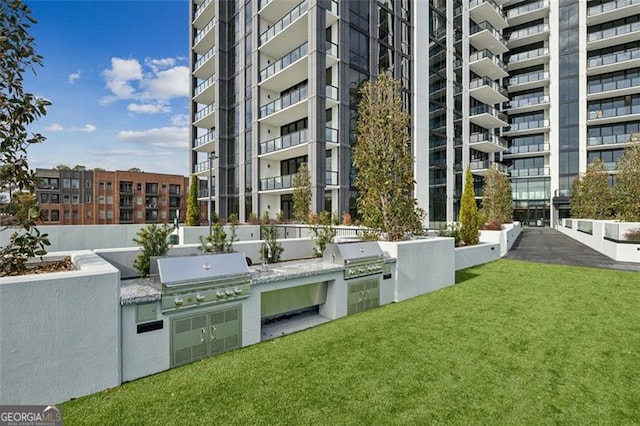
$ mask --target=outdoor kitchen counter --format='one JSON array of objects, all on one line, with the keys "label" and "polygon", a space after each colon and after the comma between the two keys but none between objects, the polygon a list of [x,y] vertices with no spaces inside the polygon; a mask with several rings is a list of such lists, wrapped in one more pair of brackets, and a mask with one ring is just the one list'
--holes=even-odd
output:
[{"label": "outdoor kitchen counter", "polygon": [[120,280],[120,304],[123,305],[148,303],[157,301],[161,299],[161,290],[155,286],[153,280],[150,278],[137,278],[133,279]]},{"label": "outdoor kitchen counter", "polygon": [[250,267],[252,285],[257,285],[274,282],[295,279],[336,272],[343,272],[344,266],[323,261],[321,258],[313,259],[275,263],[267,265],[267,270],[263,272],[261,264]]}]

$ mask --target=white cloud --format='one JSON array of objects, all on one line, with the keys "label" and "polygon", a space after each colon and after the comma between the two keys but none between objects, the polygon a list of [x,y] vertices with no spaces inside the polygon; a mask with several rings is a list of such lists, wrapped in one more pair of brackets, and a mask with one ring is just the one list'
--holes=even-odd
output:
[{"label": "white cloud", "polygon": [[74,84],[76,80],[78,80],[79,79],[81,75],[81,71],[79,69],[78,71],[73,73],[69,74],[68,79],[68,83],[70,84]]},{"label": "white cloud", "polygon": [[54,123],[46,127],[45,128],[46,131],[53,132],[63,131],[64,129],[65,128],[61,125],[57,123]]},{"label": "white cloud", "polygon": [[188,127],[169,126],[167,127],[154,128],[142,131],[122,131],[118,133],[117,138],[123,141],[168,149],[187,149],[189,133]]},{"label": "white cloud", "polygon": [[144,104],[146,103],[140,104],[132,103],[127,106],[127,110],[131,112],[138,113],[146,114],[165,113],[170,112],[171,108],[167,105],[163,103]]},{"label": "white cloud", "polygon": [[97,129],[96,126],[95,126],[91,124],[87,124],[83,127],[76,130],[78,130],[83,132],[87,132],[89,133],[93,132]]},{"label": "white cloud", "polygon": [[175,115],[170,118],[170,121],[173,126],[181,126],[179,127],[187,126],[189,123],[189,115],[187,114],[177,114],[179,115]]},{"label": "white cloud", "polygon": [[166,70],[158,71],[153,77],[142,80],[139,84],[143,90],[142,97],[145,99],[170,99],[176,97],[187,97],[189,94],[189,68],[185,66],[176,66]]},{"label": "white cloud", "polygon": [[153,72],[158,72],[159,70],[169,68],[174,66],[176,62],[176,58],[160,58],[162,59],[145,58],[145,65],[152,69]]},{"label": "white cloud", "polygon": [[111,91],[112,95],[103,98],[103,103],[109,103],[119,99],[134,99],[136,90],[131,83],[143,79],[142,65],[135,59],[123,59],[115,57],[111,59],[111,68],[104,70],[102,75],[105,79],[107,88]]}]

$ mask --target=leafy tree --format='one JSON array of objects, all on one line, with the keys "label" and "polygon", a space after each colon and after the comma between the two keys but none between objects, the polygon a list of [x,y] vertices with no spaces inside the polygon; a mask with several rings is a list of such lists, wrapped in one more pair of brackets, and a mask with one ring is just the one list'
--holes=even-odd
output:
[{"label": "leafy tree", "polygon": [[460,238],[466,246],[478,244],[480,234],[479,230],[482,222],[481,217],[478,213],[475,197],[473,183],[473,178],[470,169],[467,167],[465,178],[464,186],[459,215],[459,221],[461,225],[460,234]]},{"label": "leafy tree", "polygon": [[139,168],[136,167],[132,168],[131,168],[126,171],[130,172],[135,172],[140,173],[143,171]]},{"label": "leafy tree", "polygon": [[167,254],[171,247],[169,237],[174,228],[170,225],[166,224],[158,226],[153,224],[150,224],[139,230],[133,241],[142,246],[142,251],[135,259],[133,265],[140,273],[144,277],[148,276],[150,271],[150,258],[153,256],[163,256]]},{"label": "leafy tree", "polygon": [[94,168],[93,167],[93,171],[105,171],[106,169],[98,167]]},{"label": "leafy tree", "polygon": [[197,198],[197,187],[198,181],[197,177],[192,175],[191,178],[189,190],[189,194],[187,203],[186,226],[195,226],[199,225],[200,221],[200,207]]},{"label": "leafy tree", "polygon": [[265,242],[261,245],[260,252],[260,257],[263,262],[268,263],[277,263],[279,260],[284,248],[281,244],[277,242],[277,228],[272,224],[261,226],[261,232]]},{"label": "leafy tree", "polygon": [[389,240],[400,240],[408,233],[422,233],[422,215],[413,196],[414,179],[413,174],[414,161],[410,148],[410,137],[408,131],[410,120],[409,114],[404,110],[400,93],[400,84],[388,73],[382,73],[375,82],[365,82],[361,89],[361,100],[359,104],[355,147],[353,158],[356,169],[355,185],[358,189],[357,205],[364,225],[386,234]]},{"label": "leafy tree", "polygon": [[609,183],[608,171],[604,163],[598,157],[588,166],[585,174],[573,182],[570,200],[571,212],[572,217],[581,218],[586,218],[598,220],[611,218],[613,214],[613,204],[614,200],[613,196],[612,189]]},{"label": "leafy tree", "polygon": [[74,171],[82,171],[87,170],[85,166],[83,165],[76,165],[71,169]]},{"label": "leafy tree", "polygon": [[619,158],[616,164],[616,172],[614,189],[615,197],[615,205],[616,215],[620,220],[629,221],[640,221],[640,145],[634,145],[625,148],[623,156]]},{"label": "leafy tree", "polygon": [[53,169],[56,169],[62,171],[68,171],[72,169],[69,166],[62,164],[58,165]]},{"label": "leafy tree", "polygon": [[0,275],[15,275],[23,273],[27,268],[26,262],[32,258],[46,254],[45,246],[50,245],[47,234],[41,234],[35,225],[41,216],[35,194],[37,180],[34,171],[29,169],[26,155],[29,146],[43,142],[45,138],[39,134],[28,134],[27,127],[39,118],[45,115],[50,102],[25,91],[23,84],[25,71],[35,71],[35,66],[42,66],[43,57],[35,53],[34,39],[27,30],[37,22],[32,18],[30,9],[19,0],[0,2],[0,162],[3,166],[0,175],[0,187],[16,188],[17,194],[13,194],[7,210],[8,214],[2,218],[2,231],[12,228],[21,228],[20,232],[13,232],[4,248],[0,248]]},{"label": "leafy tree", "polygon": [[302,163],[299,168],[293,179],[293,219],[297,222],[305,223],[308,219],[312,195],[310,186],[311,182],[309,171],[306,163]]},{"label": "leafy tree", "polygon": [[509,223],[513,222],[513,205],[511,184],[508,178],[505,174],[501,173],[493,166],[485,176],[484,183],[482,205],[482,212],[485,219],[490,222]]}]

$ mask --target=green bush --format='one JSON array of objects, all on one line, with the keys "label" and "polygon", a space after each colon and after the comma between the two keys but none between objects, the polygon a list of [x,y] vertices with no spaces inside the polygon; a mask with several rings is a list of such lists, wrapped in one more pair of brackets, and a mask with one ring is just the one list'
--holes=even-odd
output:
[{"label": "green bush", "polygon": [[132,241],[142,246],[142,252],[135,258],[133,265],[140,273],[144,277],[148,276],[150,271],[150,258],[154,256],[165,256],[169,251],[171,247],[169,237],[174,228],[170,225],[166,224],[159,226],[150,224],[140,230]]}]

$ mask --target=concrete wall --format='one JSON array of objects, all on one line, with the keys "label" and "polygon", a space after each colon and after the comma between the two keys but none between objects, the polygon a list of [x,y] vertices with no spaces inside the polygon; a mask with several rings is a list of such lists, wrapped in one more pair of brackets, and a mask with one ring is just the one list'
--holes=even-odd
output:
[{"label": "concrete wall", "polygon": [[455,248],[455,271],[490,262],[498,259],[501,257],[500,250],[501,245],[498,243],[481,243],[478,245]]},{"label": "concrete wall", "polygon": [[[119,294],[120,279],[118,270],[90,251],[71,252],[71,257],[78,270],[74,271],[0,278],[0,404],[50,404],[57,403],[119,385],[120,381],[120,317]],[[51,253],[51,258],[64,253]]]},{"label": "concrete wall", "polygon": [[521,226],[520,222],[515,222],[508,224],[504,224],[502,230],[498,231],[480,230],[480,242],[485,243],[500,243],[500,256],[504,256],[511,248],[521,233]]},{"label": "concrete wall", "polygon": [[381,249],[397,259],[395,266],[396,285],[395,300],[400,301],[455,284],[455,269],[454,238],[435,237],[426,239],[396,242],[383,241],[379,242]]},{"label": "concrete wall", "polygon": [[[640,263],[640,244],[628,243],[620,243],[605,239],[605,231],[607,224],[611,224],[613,221],[600,221],[584,219],[576,220],[571,220],[563,219],[562,223],[556,226],[557,230],[570,237],[617,261],[631,262]],[[625,231],[633,228],[640,227],[640,223],[625,223],[618,237],[623,237]],[[578,230],[578,222],[580,222],[582,228],[587,228],[591,225],[592,234],[590,234]],[[570,223],[572,227],[566,227]]]},{"label": "concrete wall", "polygon": [[[179,236],[179,244],[200,244],[199,237],[209,235],[209,226],[198,226],[194,227],[180,226],[177,232]],[[260,225],[243,225],[236,226],[236,234],[239,241],[255,241],[260,239]],[[223,228],[228,235],[230,235],[229,228],[227,224]]]}]

